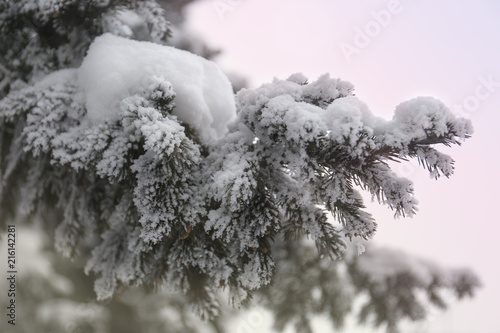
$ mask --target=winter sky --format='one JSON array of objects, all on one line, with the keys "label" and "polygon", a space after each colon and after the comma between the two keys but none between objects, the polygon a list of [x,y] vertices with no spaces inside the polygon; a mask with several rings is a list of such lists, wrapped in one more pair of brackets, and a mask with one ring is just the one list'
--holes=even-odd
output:
[{"label": "winter sky", "polygon": [[[240,73],[249,78],[252,86],[271,81],[273,77],[285,78],[296,72],[302,72],[312,81],[325,72],[353,83],[357,96],[368,104],[374,114],[390,119],[396,105],[415,96],[430,95],[441,99],[458,114],[471,119],[475,129],[474,136],[461,147],[440,150],[451,154],[456,162],[455,175],[448,179],[433,180],[417,163],[396,166],[395,171],[414,180],[420,212],[412,219],[394,219],[391,211],[376,204],[368,203],[380,226],[374,240],[377,244],[401,249],[450,267],[470,267],[479,275],[484,285],[474,299],[452,304],[445,314],[437,312],[424,323],[405,325],[405,332],[500,333],[499,311],[500,303],[500,230],[498,214],[499,167],[500,157],[496,135],[500,126],[500,19],[500,2],[492,0],[469,1],[391,0],[354,1],[324,0],[305,1],[293,0],[204,0],[189,10],[189,26],[211,45],[223,49],[223,54],[217,59],[224,69]],[[365,330],[348,327],[345,332],[374,332],[370,327]],[[264,332],[265,323],[255,331]]]}]

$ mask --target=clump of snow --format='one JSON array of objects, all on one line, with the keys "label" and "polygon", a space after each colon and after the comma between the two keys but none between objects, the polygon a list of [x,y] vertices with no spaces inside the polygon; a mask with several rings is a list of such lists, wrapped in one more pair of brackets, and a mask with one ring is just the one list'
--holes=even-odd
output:
[{"label": "clump of snow", "polygon": [[397,106],[392,120],[380,128],[386,131],[384,140],[386,144],[397,147],[404,146],[415,140],[423,140],[427,138],[431,132],[436,136],[444,136],[451,132],[458,138],[463,139],[474,132],[470,120],[462,118],[457,118],[444,103],[432,97],[427,97],[421,96],[402,103]]},{"label": "clump of snow", "polygon": [[287,78],[287,81],[293,82],[302,85],[307,84],[308,80],[308,79],[304,74],[299,72],[300,73],[295,73],[291,75]]},{"label": "clump of snow", "polygon": [[389,277],[402,273],[409,272],[419,281],[426,285],[430,285],[435,278],[446,281],[450,279],[450,272],[429,261],[422,260],[397,250],[385,248],[370,248],[370,250],[359,257],[357,261],[357,267],[360,271],[369,275],[371,280],[380,282]]},{"label": "clump of snow", "polygon": [[227,130],[227,125],[236,115],[234,96],[231,83],[215,63],[193,54],[172,47],[146,42],[135,41],[107,34],[97,37],[92,44],[78,72],[78,82],[84,93],[89,120],[93,123],[97,123],[118,117],[120,111],[119,104],[120,100],[132,94],[149,83],[152,76],[161,77],[171,83],[176,95],[173,113],[179,120],[188,124],[198,131],[203,139],[210,141],[220,138]]}]

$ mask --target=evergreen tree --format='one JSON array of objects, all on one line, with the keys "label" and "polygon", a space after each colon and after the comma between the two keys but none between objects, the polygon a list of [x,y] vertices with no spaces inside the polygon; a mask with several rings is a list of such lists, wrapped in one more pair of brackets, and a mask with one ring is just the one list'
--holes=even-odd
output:
[{"label": "evergreen tree", "polygon": [[156,1],[133,1],[101,0],[79,1],[73,0],[40,2],[29,0],[12,1],[2,0],[0,4],[0,93],[4,94],[10,91],[12,84],[15,88],[25,83],[32,83],[42,78],[47,74],[59,69],[79,66],[90,44],[96,36],[109,32],[117,35],[140,40],[148,40],[158,43],[165,43],[170,34],[170,28],[163,9]]},{"label": "evergreen tree", "polygon": [[[220,292],[226,290],[231,304],[237,307],[246,306],[253,295],[275,313],[277,330],[293,323],[299,332],[309,332],[311,315],[325,313],[338,328],[352,308],[353,298],[365,291],[370,298],[359,314],[362,321],[373,315],[377,325],[385,324],[393,332],[402,318],[424,319],[426,310],[415,294],[423,290],[432,304],[445,306],[438,290],[451,289],[460,297],[472,294],[479,281],[468,271],[447,271],[419,261],[425,277],[414,273],[402,260],[392,272],[382,274],[370,264],[372,256],[394,258],[394,252],[381,250],[359,257],[346,251],[350,244],[373,237],[377,224],[365,209],[357,187],[370,192],[375,199],[393,209],[396,216],[413,216],[417,206],[412,181],[395,175],[388,162],[416,158],[436,178],[453,174],[453,159],[435,149],[436,144],[459,144],[473,132],[469,122],[453,115],[440,101],[424,96],[399,104],[391,122],[373,116],[366,105],[354,96],[352,84],[326,75],[311,83],[301,73],[252,89],[243,89],[234,96],[229,81],[212,61],[167,46],[170,30],[165,11],[155,1],[67,1],[40,2],[26,0],[1,3],[0,20],[1,93],[0,108],[1,225],[34,223],[53,237],[56,250],[66,257],[85,262],[85,272],[95,279],[94,288],[98,300],[108,300],[132,286],[162,287],[178,293],[169,303],[181,312],[190,304],[201,318],[210,320],[219,331]],[[158,302],[141,293],[151,307]]]}]

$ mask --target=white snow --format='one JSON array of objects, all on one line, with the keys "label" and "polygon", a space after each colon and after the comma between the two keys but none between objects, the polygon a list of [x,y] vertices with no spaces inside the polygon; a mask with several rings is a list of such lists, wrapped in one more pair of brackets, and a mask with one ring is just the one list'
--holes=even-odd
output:
[{"label": "white snow", "polygon": [[37,85],[40,88],[52,87],[56,85],[66,84],[66,82],[74,82],[77,77],[77,71],[74,69],[63,69],[51,73],[45,76]]},{"label": "white snow", "polygon": [[470,120],[462,118],[457,118],[444,103],[432,97],[417,97],[399,104],[396,108],[393,119],[380,127],[385,133],[384,143],[394,147],[401,147],[407,145],[412,141],[417,140],[425,140],[431,131],[436,136],[444,136],[448,131],[452,130],[458,138],[462,139],[474,132]]},{"label": "white snow", "polygon": [[370,247],[368,251],[360,256],[357,261],[357,267],[360,271],[369,275],[371,281],[381,282],[389,277],[407,272],[411,273],[412,277],[418,280],[420,284],[429,285],[437,278],[441,281],[450,281],[452,276],[451,272],[430,261],[419,259],[404,252],[398,250],[381,247]]},{"label": "white snow", "polygon": [[204,140],[210,141],[220,138],[227,130],[226,125],[235,117],[236,111],[233,90],[230,82],[216,64],[201,57],[172,47],[146,42],[135,41],[109,34],[104,34],[94,40],[78,72],[79,85],[83,89],[89,118],[91,122],[96,123],[111,119],[119,115],[119,101],[147,85],[153,76],[162,77],[171,83],[176,95],[174,102],[176,106],[173,112],[179,119],[195,128]]}]

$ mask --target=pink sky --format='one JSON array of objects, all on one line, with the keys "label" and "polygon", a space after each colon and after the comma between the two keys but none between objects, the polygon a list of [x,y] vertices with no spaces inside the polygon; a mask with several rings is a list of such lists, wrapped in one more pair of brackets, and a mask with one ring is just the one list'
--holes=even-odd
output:
[{"label": "pink sky", "polygon": [[[300,1],[282,0],[205,0],[190,9],[190,28],[204,37],[209,45],[222,48],[223,54],[217,59],[223,68],[243,74],[251,80],[252,86],[271,81],[273,77],[285,78],[296,72],[302,72],[312,81],[325,72],[355,83],[357,96],[366,102],[377,115],[390,118],[396,105],[417,95],[431,95],[441,99],[456,112],[471,119],[475,129],[475,135],[461,147],[453,147],[449,152],[456,161],[456,174],[449,179],[432,180],[416,163],[397,167],[396,171],[412,179],[420,202],[419,212],[415,218],[394,220],[392,212],[376,204],[367,204],[379,223],[379,230],[375,238],[376,243],[399,248],[436,261],[447,266],[470,267],[481,277],[484,285],[474,299],[453,304],[446,313],[434,316],[424,325],[409,325],[405,332],[499,333],[500,329],[498,310],[500,306],[500,266],[496,257],[500,254],[500,228],[496,210],[500,183],[498,175],[499,149],[493,135],[499,129],[500,83],[500,20],[500,1],[432,1],[428,0],[374,1],[369,2],[330,0]],[[354,328],[347,328],[345,332],[355,332]],[[356,332],[374,332],[362,329]]]}]

